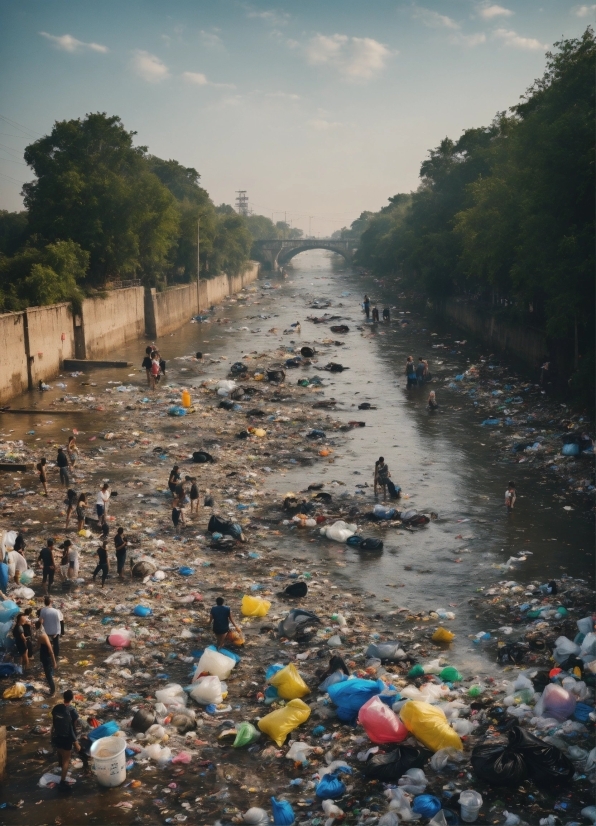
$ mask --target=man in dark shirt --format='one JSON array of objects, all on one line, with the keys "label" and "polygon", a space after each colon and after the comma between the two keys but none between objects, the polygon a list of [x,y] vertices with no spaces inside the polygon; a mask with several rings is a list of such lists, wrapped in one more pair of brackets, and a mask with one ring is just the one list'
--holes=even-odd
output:
[{"label": "man in dark shirt", "polygon": [[105,581],[108,575],[109,566],[108,565],[108,561],[107,540],[104,540],[101,546],[97,549],[98,563],[92,577],[94,581],[98,573],[101,571],[102,575],[102,588],[104,587]]},{"label": "man in dark shirt", "polygon": [[41,549],[38,558],[38,562],[41,562],[43,566],[42,586],[44,586],[48,593],[54,581],[55,569],[55,564],[53,552],[54,540],[50,537],[47,541],[47,545]]},{"label": "man in dark shirt", "polygon": [[64,702],[56,705],[52,710],[52,745],[56,748],[61,769],[61,778],[59,786],[61,790],[69,791],[70,787],[66,780],[67,774],[71,759],[73,745],[78,752],[80,748],[77,738],[76,728],[79,724],[79,717],[76,711],[71,705],[74,693],[70,690],[66,690],[63,694]]},{"label": "man in dark shirt", "polygon": [[153,351],[152,347],[148,346],[146,349],[146,354],[142,362],[142,366],[146,371],[147,381],[149,387],[151,383],[151,368],[152,360],[151,356]]},{"label": "man in dark shirt", "polygon": [[125,566],[128,541],[124,534],[124,527],[118,527],[116,536],[114,538],[117,561],[117,569],[119,580],[124,581],[123,571]]},{"label": "man in dark shirt", "polygon": [[63,485],[67,487],[69,486],[70,482],[68,470],[69,464],[68,458],[62,447],[58,448],[58,453],[56,463],[59,468],[60,472],[60,480]]},{"label": "man in dark shirt", "polygon": [[218,650],[223,646],[229,630],[230,621],[238,633],[241,633],[240,629],[231,616],[231,611],[229,607],[224,605],[224,600],[221,596],[216,599],[216,605],[211,608],[210,614],[210,618],[213,622],[213,632],[216,637],[216,646]]}]

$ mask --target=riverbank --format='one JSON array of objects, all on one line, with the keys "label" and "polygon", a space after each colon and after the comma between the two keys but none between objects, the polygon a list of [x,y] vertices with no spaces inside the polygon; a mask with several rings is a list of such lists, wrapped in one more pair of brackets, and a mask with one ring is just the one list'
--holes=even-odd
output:
[{"label": "riverbank", "polygon": [[[208,824],[254,805],[269,808],[269,793],[290,799],[300,822],[313,824],[323,814],[314,797],[313,774],[326,766],[325,754],[347,760],[355,772],[339,805],[348,813],[348,822],[374,822],[387,806],[380,784],[364,784],[356,752],[370,746],[362,728],[352,729],[328,714],[334,708],[316,688],[331,653],[338,653],[362,676],[380,678],[400,691],[430,682],[449,687],[442,678],[407,676],[416,660],[424,667],[440,655],[463,674],[447,698],[463,702],[460,712],[467,761],[473,744],[491,732],[507,690],[494,659],[497,642],[524,637],[498,630],[511,624],[502,607],[489,612],[496,594],[481,595],[515,575],[521,583],[503,591],[508,602],[537,599],[542,607],[564,601],[572,624],[587,604],[557,567],[566,557],[544,554],[542,529],[556,531],[546,512],[543,525],[530,532],[523,484],[514,521],[490,519],[483,487],[474,500],[464,479],[449,479],[449,466],[462,465],[463,453],[454,453],[458,418],[469,432],[470,424],[453,388],[446,388],[442,419],[419,418],[420,395],[405,396],[401,374],[377,384],[394,352],[416,341],[413,331],[362,325],[358,295],[341,295],[331,273],[314,269],[296,276],[296,284],[277,282],[275,290],[250,292],[230,302],[205,325],[192,325],[192,344],[182,348],[188,329],[170,339],[168,384],[152,398],[137,370],[122,383],[112,371],[92,377],[67,377],[42,399],[60,409],[83,404],[88,411],[75,421],[82,455],[76,469],[77,488],[93,492],[104,477],[119,494],[113,501],[114,524],[124,523],[136,549],[152,556],[165,579],[121,585],[110,579],[105,592],[87,581],[94,565],[95,539],[78,537],[85,580],[76,593],[57,591],[68,624],[59,676],[76,688],[80,714],[124,723],[139,705],[154,709],[155,692],[169,682],[188,684],[198,650],[210,641],[206,609],[222,590],[238,621],[243,594],[263,596],[272,603],[266,618],[242,620],[246,639],[219,716],[189,702],[196,716],[189,733],[167,724],[159,745],[192,755],[189,768],[178,762],[160,767],[148,756],[131,755],[130,786],[98,795],[95,780],[79,779],[68,801],[58,800],[54,790],[38,791],[46,816],[51,805],[67,824],[93,801],[89,822],[154,822],[155,817]],[[246,752],[232,749],[224,732],[244,721],[254,723],[266,713],[264,669],[274,662],[295,662],[310,688],[311,719],[295,732],[316,748],[305,767],[284,758],[265,735]],[[24,699],[1,707],[17,727],[8,748],[21,750],[9,801],[28,800],[6,820],[39,822],[27,796],[52,759],[36,750],[49,747],[43,683],[38,678]],[[184,475],[197,472],[201,493],[213,496],[218,515],[240,522],[248,540],[226,555],[212,547],[205,530],[210,510],[201,507],[198,519],[176,534],[170,526],[167,476],[172,463],[179,462]],[[404,495],[398,507],[438,512],[440,518],[414,534],[394,522],[382,528],[363,518],[373,507],[369,465],[381,448]],[[357,524],[358,532],[385,541],[381,559],[320,538],[318,528],[299,525],[281,505],[289,489],[311,501],[310,483],[321,485],[332,500],[315,501],[315,512],[329,525],[338,517]],[[15,475],[12,495],[2,497],[4,519],[28,524],[29,559],[48,531],[64,539],[60,491],[42,506],[31,476]],[[484,788],[466,764],[436,772],[425,766],[431,792],[457,810],[457,788],[481,788],[486,802],[482,819],[496,816],[506,807],[528,817],[528,796]],[[287,381],[278,388],[253,378],[238,383],[255,391],[227,412],[214,388],[236,360],[246,364],[249,375],[297,353],[303,344],[315,345],[318,360],[309,366],[287,369]],[[25,454],[64,439],[59,426],[32,418],[18,425],[1,418],[4,439],[23,436]],[[322,621],[303,642],[276,636],[277,624],[294,605],[315,612]],[[313,307],[313,280],[319,296],[335,296],[331,310],[351,329],[342,337],[303,319],[325,311]],[[556,575],[562,586],[558,600],[546,597],[532,585],[532,558],[522,561],[519,542],[529,549],[541,542],[540,583]],[[132,631],[132,662],[104,663],[112,651],[104,642],[107,632],[125,623]],[[368,663],[366,648],[377,641],[397,640],[406,657],[393,664]],[[567,797],[530,788],[532,817],[542,816]],[[190,386],[196,411],[179,419],[167,413]],[[293,604],[277,593],[298,579],[308,583],[308,596]],[[514,675],[546,665],[549,654],[531,651]],[[457,634],[448,648],[429,639],[441,621]],[[215,456],[216,464],[196,465],[188,457],[201,448]],[[589,790],[584,780],[574,784],[574,813]],[[138,603],[154,612],[143,621],[130,615]],[[331,361],[351,368],[340,374],[319,370]],[[439,368],[448,374],[460,359],[449,353]],[[303,326],[299,339],[289,325],[299,312]],[[574,741],[587,747],[589,731],[577,730]],[[125,728],[132,750],[143,742]],[[485,471],[493,448],[477,457]],[[470,640],[479,632],[492,632],[493,640]],[[241,438],[249,426],[267,433]],[[503,533],[508,538],[501,553],[494,546]],[[517,561],[505,565],[512,543]],[[196,348],[205,353],[203,364],[193,359]],[[477,698],[468,692],[472,685],[483,686]],[[187,578],[178,571],[183,565],[194,570]],[[557,621],[540,620],[556,633]],[[359,411],[361,401],[377,408]],[[383,341],[379,366],[375,348]],[[467,465],[475,480],[474,460]],[[326,434],[311,440],[312,430]]]}]

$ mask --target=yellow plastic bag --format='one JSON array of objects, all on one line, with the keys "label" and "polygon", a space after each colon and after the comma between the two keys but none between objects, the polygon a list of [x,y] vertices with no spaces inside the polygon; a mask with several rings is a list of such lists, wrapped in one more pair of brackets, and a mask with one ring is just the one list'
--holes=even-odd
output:
[{"label": "yellow plastic bag", "polygon": [[273,739],[280,748],[283,745],[289,733],[308,720],[311,712],[309,707],[300,699],[293,699],[284,707],[274,711],[262,718],[258,723],[258,728]]},{"label": "yellow plastic bag", "polygon": [[260,597],[254,597],[250,595],[244,595],[241,604],[241,612],[244,616],[253,617],[265,617],[267,614],[271,606],[270,602]]},{"label": "yellow plastic bag", "polygon": [[231,645],[240,646],[244,645],[245,641],[245,637],[241,631],[239,632],[234,629],[229,631],[226,639],[226,643]]},{"label": "yellow plastic bag", "polygon": [[308,687],[300,675],[294,664],[290,664],[274,674],[268,681],[270,685],[276,687],[279,695],[282,699],[291,700],[302,697],[311,692]]},{"label": "yellow plastic bag", "polygon": [[26,692],[26,685],[20,682],[17,682],[13,685],[6,689],[3,693],[3,699],[19,699],[23,697]]},{"label": "yellow plastic bag", "polygon": [[431,638],[433,642],[451,642],[455,638],[455,634],[447,629],[443,627],[439,626],[434,633]]},{"label": "yellow plastic bag", "polygon": [[449,747],[462,751],[464,747],[459,736],[449,725],[446,717],[442,710],[425,702],[410,700],[400,709],[400,716],[407,729],[424,745],[434,752]]}]

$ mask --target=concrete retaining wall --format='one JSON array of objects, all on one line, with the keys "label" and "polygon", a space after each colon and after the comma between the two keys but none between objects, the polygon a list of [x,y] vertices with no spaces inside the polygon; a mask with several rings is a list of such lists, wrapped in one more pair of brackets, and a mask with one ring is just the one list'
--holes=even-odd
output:
[{"label": "concrete retaining wall", "polygon": [[97,359],[128,341],[137,339],[145,334],[144,289],[139,286],[111,292],[104,298],[85,299],[82,303],[82,333],[84,353],[81,352],[82,347],[77,347],[77,358]]},{"label": "concrete retaining wall", "polygon": [[214,304],[218,303],[226,297],[235,294],[258,279],[260,264],[251,261],[243,273],[236,276],[221,275],[207,280],[201,280],[199,288],[199,305],[200,311],[204,311]]},{"label": "concrete retaining wall", "polygon": [[49,306],[28,308],[25,312],[28,342],[27,353],[29,357],[30,381],[32,386],[36,386],[40,380],[46,381],[56,375],[60,370],[64,359],[74,357],[74,339],[72,311],[69,302]]},{"label": "concrete retaining wall", "polygon": [[192,317],[198,313],[198,290],[196,282],[189,284],[170,288],[160,294],[154,289],[147,290],[145,298],[145,331],[148,337],[153,339],[170,333],[189,321]]},{"label": "concrete retaining wall", "polygon": [[23,313],[9,313],[0,315],[0,348],[2,368],[0,372],[0,403],[4,403],[28,389],[27,356],[25,346],[25,326]]},{"label": "concrete retaining wall", "polygon": [[484,341],[493,345],[502,351],[512,353],[529,365],[534,368],[540,364],[548,352],[546,337],[542,332],[523,325],[514,327],[473,305],[457,302],[452,300],[447,302],[445,313],[461,327],[476,335]]}]

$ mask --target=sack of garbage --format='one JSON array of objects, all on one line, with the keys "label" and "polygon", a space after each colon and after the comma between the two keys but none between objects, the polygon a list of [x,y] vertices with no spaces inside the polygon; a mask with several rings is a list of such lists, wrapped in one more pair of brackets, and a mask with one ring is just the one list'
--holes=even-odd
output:
[{"label": "sack of garbage", "polygon": [[396,640],[391,642],[387,642],[374,644],[375,643],[370,644],[366,650],[365,655],[368,658],[380,659],[381,661],[396,662],[405,659],[406,655]]},{"label": "sack of garbage", "polygon": [[132,634],[127,628],[118,628],[113,630],[107,639],[109,645],[116,648],[125,648],[130,646]]},{"label": "sack of garbage", "polygon": [[285,637],[292,639],[305,633],[307,628],[313,625],[321,622],[320,618],[314,613],[301,609],[292,609],[286,617],[279,623],[278,630],[279,637]]},{"label": "sack of garbage", "polygon": [[3,691],[2,697],[6,700],[17,699],[22,698],[26,692],[26,685],[21,682],[17,682]]},{"label": "sack of garbage", "polygon": [[336,683],[328,688],[328,694],[332,701],[337,707],[337,715],[341,721],[352,723],[356,720],[358,713],[364,704],[373,697],[381,693],[386,685],[380,680],[375,681],[356,678]]},{"label": "sack of garbage", "polygon": [[256,807],[252,807],[243,814],[243,822],[249,826],[268,826],[271,822],[268,813],[263,809]]},{"label": "sack of garbage", "polygon": [[395,784],[411,768],[422,768],[431,755],[429,751],[411,746],[402,745],[387,753],[379,753],[369,756],[362,769],[365,776],[371,780],[378,780],[382,782]]},{"label": "sack of garbage", "polygon": [[138,578],[144,578],[148,576],[152,576],[157,570],[157,566],[151,558],[147,557],[142,557],[134,562],[132,569],[132,576]]},{"label": "sack of garbage", "polygon": [[209,521],[207,530],[211,533],[218,533],[224,535],[228,535],[235,539],[242,540],[244,539],[241,526],[236,523],[222,519],[214,514],[211,517]]},{"label": "sack of garbage", "polygon": [[283,594],[288,597],[293,598],[300,598],[306,596],[308,589],[307,583],[303,581],[300,581],[289,584],[284,590]]},{"label": "sack of garbage", "polygon": [[377,744],[400,743],[408,737],[409,733],[402,721],[397,716],[378,696],[374,696],[360,708],[357,720],[363,727],[370,740]]},{"label": "sack of garbage", "polygon": [[218,395],[223,396],[227,395],[237,387],[236,382],[232,380],[221,380],[216,383],[215,387],[217,391]]},{"label": "sack of garbage", "polygon": [[273,823],[277,826],[291,826],[295,821],[295,815],[291,805],[288,801],[281,800],[277,801],[275,797],[271,797],[271,801],[273,817]]},{"label": "sack of garbage", "polygon": [[287,705],[272,712],[261,719],[258,723],[258,728],[273,739],[280,748],[283,745],[289,733],[308,720],[311,712],[309,707],[301,699],[292,699]]},{"label": "sack of garbage", "polygon": [[553,787],[570,783],[575,771],[573,765],[560,749],[545,742],[514,725],[509,732],[507,742],[492,739],[476,746],[472,751],[471,764],[476,774],[491,785],[498,786],[516,787],[530,777],[538,786]]},{"label": "sack of garbage", "polygon": [[450,726],[443,711],[439,708],[428,703],[410,700],[400,710],[400,716],[406,727],[418,740],[434,752],[447,747],[451,747],[463,751],[463,745],[459,736]]},{"label": "sack of garbage", "polygon": [[302,697],[311,692],[308,687],[300,675],[295,665],[291,663],[284,668],[278,671],[268,680],[269,684],[277,688],[278,694],[281,698],[290,700]]},{"label": "sack of garbage", "polygon": [[576,697],[562,686],[551,683],[545,686],[543,692],[535,706],[534,711],[535,716],[542,717],[552,718],[558,721],[562,722],[568,719],[574,714],[576,706]]},{"label": "sack of garbage", "polygon": [[356,533],[357,525],[349,524],[341,520],[339,520],[329,526],[321,528],[320,532],[322,536],[337,542],[345,543],[347,539]]},{"label": "sack of garbage", "polygon": [[235,739],[233,743],[233,748],[241,748],[250,745],[260,738],[260,733],[252,723],[246,721],[237,726]]},{"label": "sack of garbage", "polygon": [[17,604],[8,598],[7,600],[0,602],[0,625],[13,619],[21,610]]},{"label": "sack of garbage", "polygon": [[375,504],[373,511],[373,516],[378,520],[390,520],[395,518],[397,514],[397,509],[395,508],[387,507],[380,504]]},{"label": "sack of garbage", "polygon": [[221,680],[227,679],[236,665],[237,660],[220,652],[210,647],[205,649],[198,662],[195,671],[195,677],[193,677],[193,682],[200,677],[201,674],[207,673],[217,677]]},{"label": "sack of garbage", "polygon": [[223,702],[222,684],[218,676],[209,675],[201,677],[193,683],[193,687],[190,693],[191,698],[200,705],[205,705],[213,704],[218,705]]},{"label": "sack of garbage", "polygon": [[560,664],[571,655],[578,655],[580,652],[580,646],[576,644],[565,636],[559,636],[555,642],[555,647],[553,651],[553,656],[556,662]]},{"label": "sack of garbage", "polygon": [[342,797],[346,790],[345,784],[335,774],[331,773],[323,776],[316,787],[315,792],[318,797],[323,800],[329,799],[333,800]]},{"label": "sack of garbage", "polygon": [[265,617],[267,614],[271,606],[271,602],[262,598],[249,595],[244,595],[241,602],[241,612],[244,616],[251,617]]}]

